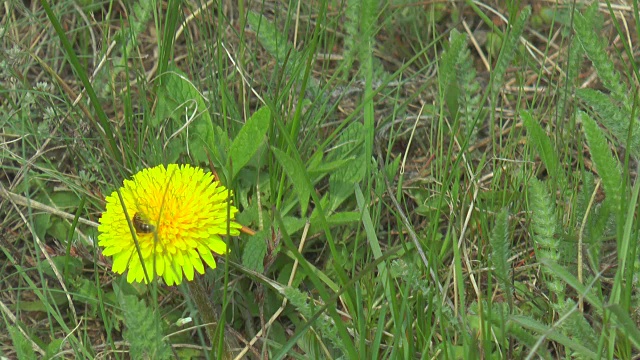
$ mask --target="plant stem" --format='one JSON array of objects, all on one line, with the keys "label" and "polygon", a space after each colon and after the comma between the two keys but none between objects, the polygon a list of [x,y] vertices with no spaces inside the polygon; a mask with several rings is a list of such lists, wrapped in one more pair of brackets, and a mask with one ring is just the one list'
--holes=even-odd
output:
[{"label": "plant stem", "polygon": [[[218,316],[211,303],[208,298],[206,290],[202,283],[202,277],[196,276],[193,281],[187,281],[187,283],[192,300],[195,304],[201,317],[202,322],[205,326],[207,336],[209,339],[214,352],[217,347],[215,346],[217,337],[216,330],[219,324]],[[222,359],[232,359],[233,357],[226,335],[223,339],[224,344],[223,349]]]}]

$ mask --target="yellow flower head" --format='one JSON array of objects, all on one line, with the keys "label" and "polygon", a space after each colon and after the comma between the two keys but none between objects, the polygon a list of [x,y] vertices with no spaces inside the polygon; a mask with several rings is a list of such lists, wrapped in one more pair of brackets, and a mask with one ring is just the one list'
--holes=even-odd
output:
[{"label": "yellow flower head", "polygon": [[[204,269],[202,260],[213,269],[217,266],[212,253],[223,254],[228,250],[221,237],[227,235],[239,235],[240,226],[234,219],[237,209],[230,205],[229,191],[213,178],[212,174],[188,165],[169,164],[166,168],[161,165],[138,172],[120,188],[123,204],[115,191],[106,198],[106,210],[100,219],[98,245],[104,247],[103,255],[113,257],[113,272],[123,274],[128,267],[127,281],[131,283],[152,281],[155,261],[155,275],[162,277],[167,285],[180,284],[184,275],[190,282],[194,277],[194,270],[203,275]],[[131,229],[124,212],[126,211],[133,226]],[[137,250],[133,232],[138,241],[140,254]]]}]

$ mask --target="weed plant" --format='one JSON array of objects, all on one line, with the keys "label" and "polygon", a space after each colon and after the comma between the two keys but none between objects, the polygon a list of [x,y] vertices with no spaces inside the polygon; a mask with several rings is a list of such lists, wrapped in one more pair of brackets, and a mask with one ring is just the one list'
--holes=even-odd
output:
[{"label": "weed plant", "polygon": [[[0,357],[24,359],[144,358],[395,359],[634,359],[640,354],[639,227],[638,215],[640,136],[637,53],[640,24],[638,1],[564,2],[476,1],[236,1],[39,1],[5,1],[0,13]],[[174,162],[209,168],[234,194],[238,222],[257,233],[226,239],[230,252],[204,275],[205,290],[220,320],[209,333],[185,285],[131,284],[111,272],[111,260],[97,247],[97,224],[108,194],[141,169]]]}]

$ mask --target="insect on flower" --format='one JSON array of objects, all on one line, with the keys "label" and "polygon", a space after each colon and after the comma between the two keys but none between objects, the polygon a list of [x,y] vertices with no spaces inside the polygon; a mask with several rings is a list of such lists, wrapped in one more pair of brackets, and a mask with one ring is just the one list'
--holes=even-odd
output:
[{"label": "insect on flower", "polygon": [[155,231],[155,227],[147,222],[141,213],[137,212],[133,217],[132,222],[135,229],[138,234],[144,234],[151,233]]},{"label": "insect on flower", "polygon": [[[234,220],[238,209],[232,205],[233,194],[210,174],[200,168],[189,165],[170,164],[144,169],[123,181],[123,186],[105,198],[106,202],[105,209],[100,219],[98,245],[103,248],[102,254],[113,258],[112,272],[119,274],[126,273],[128,283],[137,282],[148,283],[157,277],[162,278],[167,286],[180,284],[183,280],[193,281],[195,273],[204,274],[206,265],[210,268],[216,268],[215,254],[226,254],[229,250],[224,240],[228,236],[238,236],[243,226]],[[126,209],[133,209],[128,222]],[[131,234],[131,225],[136,233],[137,237]]]}]

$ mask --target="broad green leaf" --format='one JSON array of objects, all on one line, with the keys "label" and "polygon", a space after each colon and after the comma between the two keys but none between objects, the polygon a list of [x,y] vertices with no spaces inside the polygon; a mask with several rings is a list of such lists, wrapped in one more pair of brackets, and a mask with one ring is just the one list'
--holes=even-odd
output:
[{"label": "broad green leaf", "polygon": [[46,303],[39,299],[32,301],[22,301],[18,304],[21,311],[38,312],[49,313],[53,307],[62,307],[68,305],[68,299],[64,293],[52,292],[49,296]]},{"label": "broad green leaf", "polygon": [[47,232],[51,226],[51,215],[48,213],[42,213],[34,216],[33,218],[34,232],[40,239],[44,239]]},{"label": "broad green leaf", "polygon": [[308,205],[308,204],[312,189],[310,184],[305,174],[306,170],[301,163],[292,158],[284,152],[274,147],[271,147],[273,153],[293,184],[294,190],[298,195],[301,208],[301,213],[305,215]]},{"label": "broad green leaf", "polygon": [[[69,272],[74,278],[82,274],[83,265],[81,260],[75,257],[71,257],[67,258],[68,257],[64,255],[59,256],[55,256],[51,257],[51,261],[61,273],[64,268],[66,263],[70,272]],[[51,277],[55,277],[55,274],[50,264],[47,260],[38,264],[41,271]]]},{"label": "broad green leaf", "polygon": [[313,176],[322,176],[326,174],[331,174],[352,164],[353,159],[341,159],[327,162],[322,162],[318,164],[310,164],[309,169],[309,174]]},{"label": "broad green leaf", "polygon": [[268,130],[271,116],[270,109],[265,106],[254,113],[247,121],[233,141],[229,154],[230,165],[232,168],[232,178],[236,176],[239,171],[247,164],[263,144],[265,136]]},{"label": "broad green leaf", "polygon": [[267,245],[265,241],[266,232],[262,231],[255,235],[250,237],[245,246],[243,251],[242,260],[242,265],[250,269],[259,273],[263,273],[264,269],[264,260],[267,250]]},{"label": "broad green leaf", "polygon": [[290,216],[286,216],[282,219],[285,227],[284,231],[286,231],[288,235],[289,234],[293,234],[298,231],[302,229],[305,225],[307,221],[306,219],[302,219],[297,217]]}]

